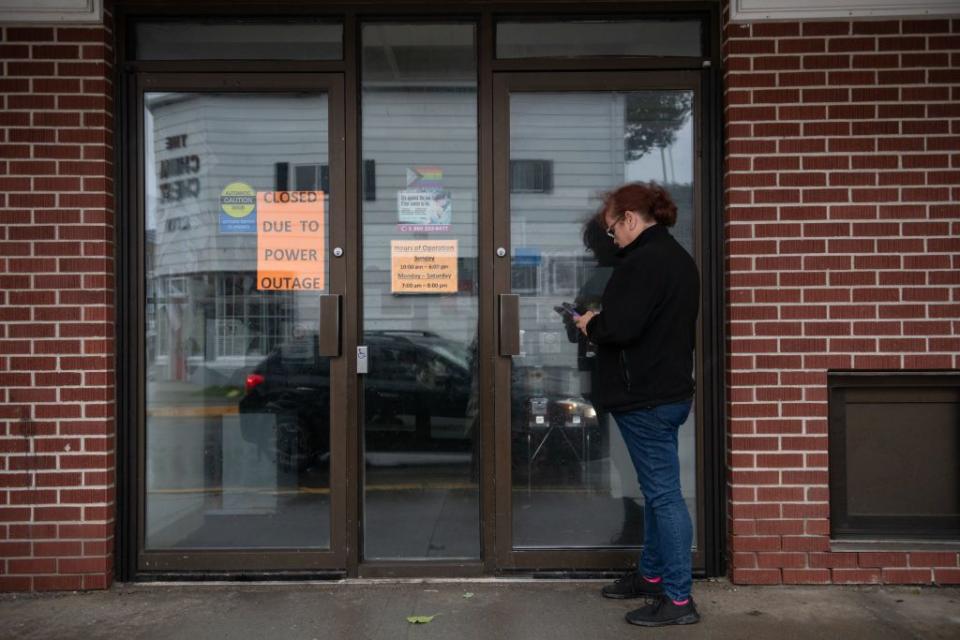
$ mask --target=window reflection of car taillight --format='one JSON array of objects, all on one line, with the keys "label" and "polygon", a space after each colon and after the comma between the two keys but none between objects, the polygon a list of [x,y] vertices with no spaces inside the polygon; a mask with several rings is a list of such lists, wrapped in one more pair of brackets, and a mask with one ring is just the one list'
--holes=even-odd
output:
[{"label": "window reflection of car taillight", "polygon": [[245,388],[245,392],[249,393],[255,388],[259,385],[263,383],[265,380],[264,376],[255,373],[251,373],[246,377]]}]

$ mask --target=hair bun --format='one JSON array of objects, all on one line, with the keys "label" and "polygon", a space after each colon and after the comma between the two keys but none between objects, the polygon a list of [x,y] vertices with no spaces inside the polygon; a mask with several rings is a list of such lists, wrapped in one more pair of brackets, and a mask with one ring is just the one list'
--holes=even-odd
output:
[{"label": "hair bun", "polygon": [[669,227],[675,224],[677,216],[677,207],[668,193],[661,185],[651,182],[650,187],[652,198],[650,208],[650,212],[652,216],[658,223]]}]

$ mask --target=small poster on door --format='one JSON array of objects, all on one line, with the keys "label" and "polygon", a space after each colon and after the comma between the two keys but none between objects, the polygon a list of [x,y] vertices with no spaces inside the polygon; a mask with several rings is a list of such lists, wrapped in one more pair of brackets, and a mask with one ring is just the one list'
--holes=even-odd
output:
[{"label": "small poster on door", "polygon": [[458,241],[454,239],[444,240],[391,240],[391,292],[401,294],[423,294],[456,293],[458,289]]},{"label": "small poster on door", "polygon": [[257,290],[323,290],[325,286],[325,244],[324,191],[272,191],[257,193]]},{"label": "small poster on door", "polygon": [[409,189],[398,192],[397,206],[398,210],[398,230],[405,232],[442,232],[449,231],[452,218],[452,196],[450,191],[441,189]]}]

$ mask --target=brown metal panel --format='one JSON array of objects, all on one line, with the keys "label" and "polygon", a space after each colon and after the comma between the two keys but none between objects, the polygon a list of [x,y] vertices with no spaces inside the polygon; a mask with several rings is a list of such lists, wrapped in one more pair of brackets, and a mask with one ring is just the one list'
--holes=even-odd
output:
[{"label": "brown metal panel", "polygon": [[479,219],[478,223],[479,317],[479,398],[481,434],[480,448],[482,476],[481,483],[481,555],[486,573],[491,574],[496,570],[495,554],[496,534],[495,461],[498,455],[494,436],[495,414],[494,391],[495,331],[493,318],[495,303],[493,282],[494,278],[494,215],[493,108],[493,76],[490,66],[494,46],[493,20],[489,13],[485,13],[480,21],[478,33],[478,123]]},{"label": "brown metal panel", "polygon": [[[951,458],[937,460],[948,469],[932,474],[944,481],[930,486],[916,486],[917,478],[899,482],[891,489],[884,489],[885,479],[857,477],[871,467],[869,455],[857,464],[855,452],[871,446],[880,438],[888,451],[895,450],[907,457],[904,466],[915,467],[927,460],[924,446],[949,450],[958,439],[960,404],[960,372],[949,370],[919,370],[910,372],[887,371],[833,371],[827,377],[829,406],[830,504],[831,536],[850,549],[863,550],[880,541],[888,546],[895,546],[905,540],[955,541],[960,524],[956,487],[951,484]],[[933,498],[935,506],[928,502],[922,514],[909,497],[919,492],[927,499]],[[919,433],[925,445],[913,445]],[[878,410],[876,405],[889,405],[889,411]],[[905,481],[909,490],[902,490]],[[925,427],[913,427],[914,422]],[[929,468],[926,481],[930,481]]]},{"label": "brown metal panel", "polygon": [[347,79],[344,98],[345,112],[344,140],[346,177],[345,196],[346,200],[344,250],[346,290],[354,295],[345,297],[343,308],[343,335],[348,381],[346,395],[344,458],[346,466],[345,495],[345,519],[342,526],[345,532],[346,558],[348,575],[356,576],[359,563],[360,531],[361,478],[363,471],[360,448],[360,423],[363,409],[360,388],[361,380],[356,374],[356,346],[359,340],[359,329],[361,321],[362,285],[359,266],[362,258],[360,235],[360,189],[359,74],[359,28],[354,14],[345,16],[343,51]]},{"label": "brown metal panel", "polygon": [[[342,247],[346,238],[346,163],[344,143],[344,80],[341,74],[320,75],[311,85],[328,91],[329,126],[330,210],[328,217],[330,245],[329,271],[330,277],[328,292],[339,297],[346,296],[346,261],[332,252],[334,247]],[[350,406],[348,399],[348,372],[347,359],[342,355],[330,358],[330,480],[330,535],[331,545],[329,561],[331,568],[344,568],[346,564],[346,532],[342,525],[346,517],[346,509],[349,466],[346,454],[346,444],[348,424],[345,418]]]}]

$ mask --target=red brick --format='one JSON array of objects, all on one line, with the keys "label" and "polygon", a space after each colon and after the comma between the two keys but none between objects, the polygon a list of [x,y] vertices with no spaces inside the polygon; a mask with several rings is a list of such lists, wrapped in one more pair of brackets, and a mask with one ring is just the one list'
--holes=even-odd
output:
[{"label": "red brick", "polygon": [[64,574],[91,573],[102,573],[110,570],[111,564],[108,558],[62,558],[58,560],[58,571]]},{"label": "red brick", "polygon": [[734,484],[759,485],[774,485],[779,484],[780,479],[778,471],[751,471],[737,470],[730,473],[730,481]]},{"label": "red brick", "polygon": [[930,569],[897,569],[883,568],[881,577],[882,582],[889,584],[928,584],[933,582],[933,571]]},{"label": "red brick", "polygon": [[731,55],[751,55],[767,53],[775,53],[777,41],[770,39],[752,39],[748,40],[733,40],[728,43],[728,50]]},{"label": "red brick", "polygon": [[83,575],[83,589],[107,589],[111,586],[112,582],[110,573],[104,573],[106,574],[92,575]]},{"label": "red brick", "polygon": [[857,553],[835,553],[825,552],[821,553],[815,552],[808,554],[809,566],[812,568],[824,568],[828,569],[839,568],[854,568],[858,567],[857,559]]},{"label": "red brick", "polygon": [[0,575],[0,592],[24,592],[32,590],[33,578],[20,576],[8,576]]},{"label": "red brick", "polygon": [[929,50],[948,49],[955,49],[960,48],[960,35],[938,36],[931,36],[929,39]]},{"label": "red brick", "polygon": [[860,552],[858,555],[858,563],[860,567],[867,568],[900,567],[907,567],[907,554],[899,552]]},{"label": "red brick", "polygon": [[[933,571],[935,583],[943,585],[950,584],[960,584],[960,569],[944,568],[935,568]],[[0,589],[2,589],[2,583],[0,583]]]},{"label": "red brick", "polygon": [[[5,60],[22,59],[26,59],[30,58],[30,50],[28,45],[22,45],[0,44],[0,58]],[[4,80],[0,85],[0,90],[5,92],[22,91],[29,91],[29,81],[9,81]],[[26,82],[26,85],[22,84]]]},{"label": "red brick", "polygon": [[907,369],[949,369],[953,368],[952,359],[950,355],[904,355],[903,360],[903,367]]},{"label": "red brick", "polygon": [[806,22],[802,23],[802,32],[804,37],[813,36],[826,36],[847,35],[850,33],[851,23],[846,21],[838,21],[836,22]]},{"label": "red brick", "polygon": [[782,568],[787,567],[796,569],[805,567],[807,554],[801,553],[761,553],[756,554],[758,568]]},{"label": "red brick", "polygon": [[960,70],[955,69],[943,70],[932,69],[928,71],[928,80],[931,84],[950,83],[954,84],[960,81]]},{"label": "red brick", "polygon": [[909,565],[912,567],[941,567],[958,568],[958,552],[911,552],[909,555]]},{"label": "red brick", "polygon": [[879,584],[881,580],[879,569],[831,569],[834,583],[839,584]]},{"label": "red brick", "polygon": [[829,584],[831,580],[831,575],[829,570],[825,569],[803,569],[783,568],[783,584]]},{"label": "red brick", "polygon": [[781,538],[778,536],[734,536],[731,542],[733,550],[739,552],[751,551],[762,552],[768,552],[779,551]]},{"label": "red brick", "polygon": [[919,19],[915,20],[903,20],[902,32],[906,34],[919,33],[940,33],[949,32],[949,21],[945,19]]},{"label": "red brick", "polygon": [[82,555],[82,543],[77,541],[61,542],[59,541],[45,542],[38,541],[33,543],[33,548],[35,556],[44,557],[78,556]]},{"label": "red brick", "polygon": [[69,576],[59,575],[57,576],[38,576],[34,578],[34,588],[38,591],[69,591],[78,590],[83,588],[83,581],[81,576]]},{"label": "red brick", "polygon": [[49,574],[56,573],[57,569],[57,560],[48,558],[34,558],[30,559],[9,559],[7,562],[7,569],[10,574]]}]

